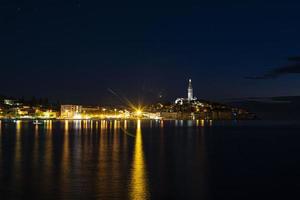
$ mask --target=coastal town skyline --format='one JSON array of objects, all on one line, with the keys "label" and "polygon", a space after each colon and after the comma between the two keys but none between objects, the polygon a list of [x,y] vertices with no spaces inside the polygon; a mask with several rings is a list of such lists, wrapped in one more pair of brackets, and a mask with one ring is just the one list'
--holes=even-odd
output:
[{"label": "coastal town skyline", "polygon": [[[300,96],[258,97],[234,98],[223,100],[213,100],[206,98],[199,98],[198,87],[195,93],[192,84],[192,78],[187,78],[185,85],[186,87],[181,96],[165,98],[154,98],[148,101],[143,98],[130,99],[125,96],[110,89],[107,90],[113,99],[112,101],[102,102],[98,101],[93,103],[87,99],[87,101],[75,101],[77,100],[62,101],[58,98],[54,99],[50,99],[46,97],[22,97],[0,96],[0,102],[4,107],[11,106],[5,109],[0,107],[0,119],[2,112],[2,117],[10,117],[14,118],[19,116],[17,110],[24,110],[23,115],[26,118],[50,118],[55,119],[64,116],[64,107],[72,109],[78,109],[83,107],[84,113],[91,113],[85,114],[82,118],[82,113],[73,113],[71,118],[80,118],[84,119],[93,118],[135,118],[137,110],[145,112],[146,118],[150,118],[157,119],[162,118],[180,119],[178,112],[183,110],[174,107],[179,105],[181,106],[192,103],[195,107],[189,111],[186,110],[188,114],[183,118],[188,119],[194,119],[193,115],[191,111],[197,111],[199,106],[217,104],[214,108],[218,110],[223,107],[227,109],[228,112],[226,117],[211,117],[215,119],[231,119],[236,118],[235,113],[241,108],[240,112],[247,115],[238,118],[243,119],[247,118],[250,119],[257,117],[263,119],[299,119],[297,110],[300,104]],[[162,111],[173,112],[177,110],[173,115],[168,114],[166,115],[161,113]],[[166,105],[163,109],[157,107],[157,105]],[[121,115],[117,115],[115,110],[120,111]],[[148,109],[144,110],[138,109],[143,107]],[[205,119],[204,115],[199,119]],[[13,114],[3,114],[3,112]],[[106,110],[109,112],[102,112]],[[140,113],[138,116],[141,117]]]},{"label": "coastal town skyline", "polygon": [[152,104],[135,103],[115,93],[113,94],[121,100],[124,105],[103,105],[91,106],[76,104],[62,104],[58,103],[54,104],[42,99],[34,101],[28,101],[16,99],[10,99],[0,98],[0,118],[9,119],[68,119],[72,120],[91,119],[152,119],[159,120],[170,119],[175,120],[179,119],[192,120],[213,120],[250,119],[254,119],[256,118],[255,114],[251,113],[244,109],[214,102],[210,102],[206,100],[197,99],[194,95],[193,91],[192,80],[189,78],[187,85],[186,92],[186,96],[180,97],[172,102],[156,102]]}]

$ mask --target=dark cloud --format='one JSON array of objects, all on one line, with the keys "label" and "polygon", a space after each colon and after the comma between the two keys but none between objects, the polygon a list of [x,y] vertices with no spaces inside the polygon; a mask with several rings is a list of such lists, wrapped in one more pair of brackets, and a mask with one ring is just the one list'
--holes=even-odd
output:
[{"label": "dark cloud", "polygon": [[244,78],[249,79],[255,80],[264,79],[271,79],[279,77],[284,75],[293,74],[300,74],[300,57],[292,57],[288,59],[291,61],[296,61],[295,63],[291,63],[281,67],[276,68],[271,71],[268,72],[261,76],[247,77]]}]

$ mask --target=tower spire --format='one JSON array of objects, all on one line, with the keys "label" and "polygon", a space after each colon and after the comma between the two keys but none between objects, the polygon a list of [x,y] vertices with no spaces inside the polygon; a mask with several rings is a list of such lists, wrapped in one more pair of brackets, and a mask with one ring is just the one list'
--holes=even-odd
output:
[{"label": "tower spire", "polygon": [[188,101],[189,101],[193,100],[193,93],[192,82],[190,78],[189,80],[188,93]]}]

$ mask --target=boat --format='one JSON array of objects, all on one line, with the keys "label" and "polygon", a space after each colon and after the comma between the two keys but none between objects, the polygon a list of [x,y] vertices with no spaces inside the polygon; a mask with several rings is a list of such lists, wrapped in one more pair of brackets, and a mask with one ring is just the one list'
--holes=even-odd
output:
[{"label": "boat", "polygon": [[33,122],[34,125],[39,125],[44,124],[40,121],[36,120],[34,121]]}]

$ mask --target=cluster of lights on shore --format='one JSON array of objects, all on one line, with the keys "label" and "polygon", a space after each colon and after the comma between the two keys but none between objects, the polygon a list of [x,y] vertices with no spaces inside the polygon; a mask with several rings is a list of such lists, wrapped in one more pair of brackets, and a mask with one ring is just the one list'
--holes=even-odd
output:
[{"label": "cluster of lights on shore", "polygon": [[[143,107],[141,104],[134,104],[127,100],[127,105],[126,109],[118,107],[86,106],[82,105],[66,104],[60,105],[60,110],[55,110],[47,109],[41,105],[35,106],[22,105],[22,103],[14,102],[14,100],[5,100],[4,102],[6,111],[0,107],[0,119],[31,119],[35,120],[44,119],[74,120],[105,119],[152,119],[156,120],[167,119],[174,119],[178,120],[183,119],[193,119],[191,120],[203,119],[207,120],[214,119],[229,119],[236,118],[236,113],[239,112],[243,115],[246,112],[241,112],[238,110],[228,109],[224,111],[224,106],[214,107],[208,104],[206,105],[193,96],[193,88],[191,79],[189,79],[187,98],[177,98],[171,106],[161,104],[151,105]],[[186,105],[189,106],[187,110]]]},{"label": "cluster of lights on shore", "polygon": [[[145,117],[145,118],[154,119],[162,119],[157,115],[150,114],[146,112],[140,107],[137,108],[133,108],[133,112],[130,112],[126,110],[117,112],[119,111],[116,109],[112,109],[114,110],[114,114],[109,114],[107,113],[105,114],[106,109],[104,108],[101,110],[105,113],[100,114],[98,117],[95,118],[106,119],[139,119]],[[91,115],[87,114],[83,114],[75,112],[73,116],[72,114],[72,117],[64,117],[63,115],[59,118],[62,119],[72,119],[76,120],[87,119],[91,119],[94,117]],[[69,111],[65,111],[69,114],[71,112]]]}]

